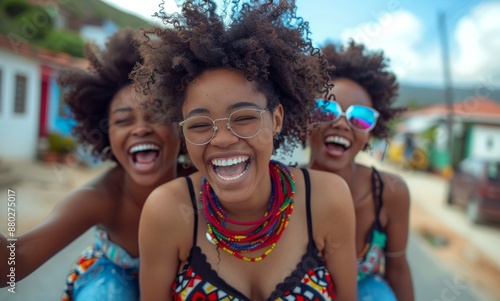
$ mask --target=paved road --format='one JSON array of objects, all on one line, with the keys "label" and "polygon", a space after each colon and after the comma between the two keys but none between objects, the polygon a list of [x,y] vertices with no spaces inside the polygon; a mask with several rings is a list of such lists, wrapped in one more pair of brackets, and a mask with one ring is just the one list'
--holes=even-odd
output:
[{"label": "paved road", "polygon": [[419,235],[411,234],[408,247],[408,256],[412,273],[416,301],[495,301],[487,296],[480,295],[474,288],[468,286],[463,280],[456,276],[438,261],[427,248],[426,243]]}]

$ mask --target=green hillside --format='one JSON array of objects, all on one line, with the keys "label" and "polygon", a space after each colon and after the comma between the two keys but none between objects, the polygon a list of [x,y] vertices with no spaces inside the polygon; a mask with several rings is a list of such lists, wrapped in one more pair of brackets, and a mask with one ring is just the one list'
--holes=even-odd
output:
[{"label": "green hillside", "polygon": [[[22,42],[28,42],[35,46],[69,54],[78,57],[83,57],[83,48],[84,42],[78,32],[74,32],[69,30],[59,30],[54,27],[53,15],[58,11],[47,7],[42,7],[30,4],[25,0],[2,0],[0,3],[0,34],[8,35],[10,39],[17,43]],[[69,12],[71,17],[76,19],[82,23],[96,23],[96,21],[110,20],[122,28],[127,27],[136,28],[146,26],[149,24],[146,20],[124,12],[117,9],[99,0],[82,0],[80,1],[70,1],[64,4],[60,4],[63,8]]]},{"label": "green hillside", "polygon": [[111,20],[115,23],[120,27],[131,27],[136,28],[150,24],[145,20],[130,14],[126,13],[115,8],[100,0],[85,0],[83,1],[70,1],[65,4],[62,4],[65,8],[79,16],[83,19],[107,19]]}]

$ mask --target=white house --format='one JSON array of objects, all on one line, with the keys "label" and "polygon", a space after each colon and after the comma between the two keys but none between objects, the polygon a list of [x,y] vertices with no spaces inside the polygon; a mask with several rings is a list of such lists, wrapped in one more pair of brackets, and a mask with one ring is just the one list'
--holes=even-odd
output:
[{"label": "white house", "polygon": [[102,22],[104,24],[96,25],[87,24],[89,25],[83,25],[80,30],[80,35],[84,40],[88,41],[92,41],[96,43],[100,47],[105,47],[105,44],[110,36],[119,30],[119,28],[116,24],[109,20],[106,20]]},{"label": "white house", "polygon": [[[500,127],[496,126],[488,125],[476,125],[470,129],[470,141],[468,145],[469,149],[469,156],[495,160],[500,160]],[[499,119],[500,122],[500,116]]]},{"label": "white house", "polygon": [[15,158],[20,159],[35,158],[37,148],[40,111],[41,80],[40,82],[41,66],[37,61],[17,54],[4,48],[0,47],[0,157],[5,158]]},{"label": "white house", "polygon": [[57,124],[55,119],[60,117],[56,114],[49,114],[59,109],[61,97],[55,80],[59,69],[72,66],[82,68],[87,65],[85,60],[74,58],[66,54],[54,52],[42,49],[37,49],[28,44],[22,43],[18,40],[12,40],[12,37],[0,35],[0,159],[16,159],[31,160],[37,157],[40,138],[46,136],[48,132],[57,130],[52,125]]},{"label": "white house", "polygon": [[[477,97],[471,97],[463,101],[454,103],[451,111],[445,104],[430,106],[406,113],[398,128],[398,133],[418,135],[427,132],[425,136],[429,139],[429,131],[433,131],[432,143],[426,144],[430,157],[431,167],[435,170],[441,170],[448,166],[458,164],[461,160],[471,157],[479,157],[485,159],[500,160],[500,102],[485,98]],[[452,152],[449,151],[449,130],[446,122],[449,115],[453,121],[451,129],[452,141]]]}]

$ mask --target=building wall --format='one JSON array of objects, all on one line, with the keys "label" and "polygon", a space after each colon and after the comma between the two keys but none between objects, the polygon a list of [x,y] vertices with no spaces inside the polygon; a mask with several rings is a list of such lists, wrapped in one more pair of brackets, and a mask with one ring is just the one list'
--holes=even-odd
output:
[{"label": "building wall", "polygon": [[84,40],[88,41],[92,41],[100,47],[104,48],[107,40],[110,36],[119,30],[119,28],[116,24],[111,21],[104,21],[103,25],[98,26],[92,25],[85,25],[81,27],[80,31],[80,35]]},{"label": "building wall", "polygon": [[429,151],[430,155],[430,161],[431,169],[438,172],[442,172],[451,166],[452,162],[447,143],[448,139],[448,132],[446,124],[443,122],[436,127],[434,135],[434,143],[431,150]]},{"label": "building wall", "polygon": [[500,126],[475,125],[471,127],[469,143],[468,147],[469,151],[469,157],[479,157],[489,159],[500,159]]},{"label": "building wall", "polygon": [[70,117],[69,108],[62,103],[61,95],[62,91],[56,81],[57,73],[58,72],[54,72],[50,82],[49,110],[48,115],[49,128],[49,132],[55,132],[67,136],[71,135],[72,129],[76,122]]},{"label": "building wall", "polygon": [[[38,140],[38,125],[40,110],[40,75],[41,71],[39,65],[36,61],[25,58],[0,48],[0,67],[1,73],[0,94],[0,157],[4,158],[25,159],[35,159]],[[14,113],[15,85],[16,74],[26,76],[26,100],[24,113]]]}]

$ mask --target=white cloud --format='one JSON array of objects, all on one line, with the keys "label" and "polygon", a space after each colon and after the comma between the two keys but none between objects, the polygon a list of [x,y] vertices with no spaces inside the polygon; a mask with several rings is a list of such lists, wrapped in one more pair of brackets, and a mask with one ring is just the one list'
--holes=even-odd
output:
[{"label": "white cloud", "polygon": [[[378,18],[374,22],[364,23],[356,27],[345,30],[341,35],[342,42],[352,38],[358,42],[364,43],[369,49],[382,50],[390,60],[390,67],[396,74],[400,82],[443,86],[442,54],[438,32],[430,37],[425,35],[426,30],[436,32],[437,28],[424,28],[430,25],[424,22],[412,12],[398,8],[377,14]],[[454,32],[449,34],[450,50],[450,62],[452,74],[453,84],[474,86],[479,83],[483,85],[500,87],[500,61],[497,57],[500,52],[500,22],[498,18],[500,14],[500,2],[481,2],[465,16],[459,20]],[[143,0],[139,1],[119,0],[102,0],[108,3],[133,13],[158,22],[160,20],[148,17],[159,10],[158,0]],[[170,12],[179,11],[175,0],[165,0],[165,11]]]},{"label": "white cloud", "polygon": [[424,27],[421,20],[409,11],[400,10],[389,14],[385,14],[384,18],[380,18],[375,22],[362,24],[355,28],[346,30],[342,35],[342,40],[347,41],[351,38],[358,42],[364,43],[368,49],[377,50],[383,50],[385,55],[390,59],[390,69],[394,71],[398,77],[398,81],[431,84],[438,84],[442,83],[442,72],[438,47],[429,47],[424,51],[418,50],[425,43],[424,31]]},{"label": "white cloud", "polygon": [[489,83],[500,85],[499,76],[500,78],[500,60],[498,56],[500,53],[500,22],[498,18],[500,15],[500,2],[486,2],[480,4],[473,9],[470,14],[462,18],[458,23],[454,36],[458,50],[453,66],[453,70],[461,80],[477,83],[490,80],[497,78],[496,83]]},{"label": "white cloud", "polygon": [[[154,1],[143,0],[139,1],[121,0],[102,0],[105,2],[116,7],[121,10],[125,10],[136,15],[138,15],[155,22],[159,22],[159,18],[153,18],[152,15],[160,10],[159,4],[162,2],[158,0]],[[166,12],[175,12],[179,10],[174,0],[165,0],[164,8]]]},{"label": "white cloud", "polygon": [[[442,52],[438,33],[432,40],[424,36],[424,24],[417,16],[408,11],[400,10],[380,18],[375,22],[362,24],[343,32],[341,39],[345,42],[351,38],[366,45],[368,49],[383,50],[386,56],[390,58],[390,68],[396,73],[399,81],[422,84],[443,85]],[[472,86],[483,85],[500,87],[500,60],[497,56],[500,52],[500,22],[497,18],[500,14],[500,2],[484,2],[476,6],[470,13],[459,20],[453,34],[454,44],[449,38],[450,61],[453,85]]]}]

